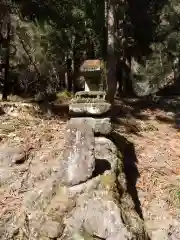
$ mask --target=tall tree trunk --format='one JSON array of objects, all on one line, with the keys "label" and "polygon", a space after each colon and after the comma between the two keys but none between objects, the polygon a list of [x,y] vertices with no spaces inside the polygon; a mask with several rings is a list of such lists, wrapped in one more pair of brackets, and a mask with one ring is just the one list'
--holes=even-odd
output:
[{"label": "tall tree trunk", "polygon": [[74,67],[73,76],[73,92],[76,93],[77,89],[77,80],[79,72],[79,58],[77,56],[77,52],[76,47],[74,47],[73,52]]},{"label": "tall tree trunk", "polygon": [[92,39],[89,37],[87,37],[86,46],[86,58],[89,59],[95,59],[95,51],[93,39]]},{"label": "tall tree trunk", "polygon": [[81,48],[79,46],[77,47],[78,44],[77,44],[79,40],[77,37],[75,40],[75,42],[73,50],[73,59],[74,63],[73,76],[73,92],[75,93],[79,90],[80,86],[78,78],[79,78],[80,74],[80,67],[82,63],[85,59],[85,52],[82,52]]},{"label": "tall tree trunk", "polygon": [[68,58],[66,62],[66,64],[67,68],[66,66],[67,72],[67,89],[70,93],[72,90],[73,77],[72,68],[72,58]]},{"label": "tall tree trunk", "polygon": [[4,84],[2,96],[2,100],[7,100],[7,98],[9,87],[9,66],[10,50],[10,42],[11,26],[11,18],[10,13],[8,13],[7,22],[7,32],[6,43],[6,47],[5,64],[4,80]]},{"label": "tall tree trunk", "polygon": [[107,0],[106,4],[106,8],[105,13],[106,11],[107,25],[107,35],[108,40],[107,47],[107,71],[108,69],[107,78],[107,93],[106,97],[107,101],[112,102],[113,102],[117,86],[116,69],[116,63],[115,44],[115,32],[114,5],[114,0]]}]

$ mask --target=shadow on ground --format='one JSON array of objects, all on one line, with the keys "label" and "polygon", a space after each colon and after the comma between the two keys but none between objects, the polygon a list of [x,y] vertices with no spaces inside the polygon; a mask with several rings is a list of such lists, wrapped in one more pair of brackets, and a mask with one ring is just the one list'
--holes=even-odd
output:
[{"label": "shadow on ground", "polygon": [[[10,94],[5,102],[4,100],[3,102],[8,104],[9,102],[13,104],[14,103],[25,103],[38,105],[42,114],[41,115],[42,118],[57,117],[62,119],[63,120],[67,120],[69,117],[69,102],[71,99],[72,96],[74,96],[69,94],[65,91],[62,91],[57,93],[45,96],[39,96],[39,98],[37,97],[26,94],[22,94],[16,95]],[[1,92],[0,94],[1,96]],[[1,115],[1,111],[0,113]]]},{"label": "shadow on ground", "polygon": [[[149,97],[150,98],[125,98],[115,101],[115,103],[113,107],[112,108],[112,119],[114,122],[117,118],[121,118],[131,116],[136,119],[142,120],[144,121],[149,120],[150,115],[149,117],[144,111],[149,110],[153,112],[156,112],[156,119],[159,121],[165,122],[172,125],[175,129],[180,129],[180,97],[176,96],[158,96],[154,99]],[[158,112],[164,112],[164,114],[162,115],[158,114]]]},{"label": "shadow on ground", "polygon": [[46,103],[42,102],[44,103],[38,103],[39,106],[41,110],[45,115],[49,113],[50,113],[51,116],[58,117],[62,119],[63,120],[68,120],[69,118],[69,104],[67,103]]},{"label": "shadow on ground", "polygon": [[128,192],[131,196],[135,205],[135,208],[140,217],[143,219],[143,217],[140,200],[139,201],[138,194],[136,187],[136,184],[137,180],[140,176],[139,172],[136,165],[138,162],[136,155],[135,150],[133,143],[129,142],[126,138],[115,132],[113,132],[111,137],[112,137],[113,142],[115,143],[118,149],[122,154],[123,158],[124,171],[126,176],[127,186],[127,190]]}]

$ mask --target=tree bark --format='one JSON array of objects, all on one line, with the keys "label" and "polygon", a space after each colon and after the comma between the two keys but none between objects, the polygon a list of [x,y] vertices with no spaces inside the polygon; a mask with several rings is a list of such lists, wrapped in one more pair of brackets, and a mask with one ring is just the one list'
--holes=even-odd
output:
[{"label": "tree bark", "polygon": [[114,0],[107,0],[106,5],[106,9],[107,27],[107,36],[108,40],[107,47],[107,69],[108,73],[107,74],[107,91],[106,100],[112,103],[114,101],[114,97],[116,90],[117,86],[116,69],[116,63],[115,44],[115,25],[114,20],[115,22],[114,15]]},{"label": "tree bark", "polygon": [[7,22],[7,32],[6,43],[6,47],[5,64],[4,80],[4,84],[2,96],[2,100],[6,101],[7,99],[8,92],[9,88],[9,66],[10,50],[10,41],[11,35],[10,37],[11,31],[11,20],[10,13],[8,13]]},{"label": "tree bark", "polygon": [[72,68],[72,59],[70,58],[68,58],[66,62],[67,70],[67,89],[70,93],[72,90],[73,77]]}]

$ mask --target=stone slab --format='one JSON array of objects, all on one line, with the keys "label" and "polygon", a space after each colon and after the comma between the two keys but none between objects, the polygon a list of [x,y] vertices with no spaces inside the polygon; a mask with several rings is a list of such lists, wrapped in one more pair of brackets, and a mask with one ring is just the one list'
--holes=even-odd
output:
[{"label": "stone slab", "polygon": [[110,111],[112,105],[106,102],[98,102],[96,103],[71,103],[69,106],[69,111],[70,115],[75,116],[84,116],[88,115],[93,116],[100,116]]},{"label": "stone slab", "polygon": [[70,121],[71,122],[82,124],[85,124],[83,123],[90,125],[92,127],[95,134],[99,134],[106,135],[110,133],[112,129],[112,127],[111,123],[110,118],[104,118],[100,119],[89,117],[81,117],[77,118],[71,118]]},{"label": "stone slab", "polygon": [[75,94],[75,99],[80,98],[96,98],[105,99],[106,93],[103,91],[80,91]]},{"label": "stone slab", "polygon": [[85,181],[89,179],[92,175],[95,167],[94,146],[95,141],[94,139],[94,135],[92,127],[87,124],[83,123],[77,123],[70,121],[67,125],[65,135],[65,148],[60,161],[60,170],[59,174],[62,180],[62,183],[69,186],[73,186]]}]

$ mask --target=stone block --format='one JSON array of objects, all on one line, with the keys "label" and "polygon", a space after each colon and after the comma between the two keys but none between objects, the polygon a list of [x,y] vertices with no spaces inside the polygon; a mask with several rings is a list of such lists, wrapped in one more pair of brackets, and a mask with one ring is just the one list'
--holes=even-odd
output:
[{"label": "stone block", "polygon": [[69,111],[71,116],[99,116],[103,115],[108,112],[109,112],[110,108],[111,108],[111,104],[110,104],[106,102],[98,102],[94,103],[88,102],[90,103],[74,103],[70,104],[69,109]]},{"label": "stone block", "polygon": [[91,126],[92,127],[95,134],[99,134],[106,135],[110,133],[112,129],[110,118],[104,118],[100,119],[102,118],[97,119],[99,118],[85,117],[80,117],[78,118],[72,118],[71,117],[70,122],[75,122],[80,124],[85,123]]},{"label": "stone block", "polygon": [[89,98],[92,99],[92,98],[99,99],[105,99],[106,93],[103,91],[88,91],[90,92],[84,91],[80,91],[75,94],[75,99],[81,98],[82,99],[86,98],[85,99]]}]

